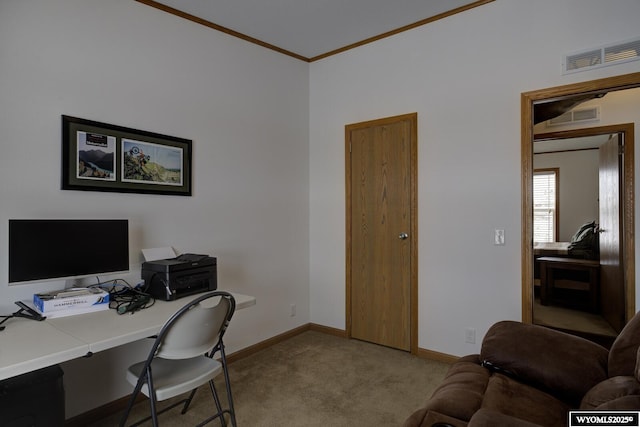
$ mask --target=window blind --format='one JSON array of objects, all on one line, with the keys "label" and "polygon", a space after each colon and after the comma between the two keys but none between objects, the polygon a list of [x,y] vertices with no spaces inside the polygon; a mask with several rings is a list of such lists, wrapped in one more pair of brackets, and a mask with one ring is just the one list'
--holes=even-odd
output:
[{"label": "window blind", "polygon": [[533,234],[534,242],[552,242],[556,240],[555,232],[556,226],[556,216],[557,208],[556,204],[557,182],[556,171],[542,171],[540,172],[534,172],[533,183],[533,206],[534,210],[533,227]]}]

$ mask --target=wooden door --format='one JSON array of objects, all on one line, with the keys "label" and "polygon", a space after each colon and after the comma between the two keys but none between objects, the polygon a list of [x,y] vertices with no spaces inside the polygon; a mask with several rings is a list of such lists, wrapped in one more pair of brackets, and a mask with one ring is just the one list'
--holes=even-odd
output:
[{"label": "wooden door", "polygon": [[408,351],[412,349],[412,339],[416,326],[412,324],[416,316],[412,316],[412,289],[417,269],[415,265],[416,220],[415,215],[415,161],[417,116],[413,114],[346,126],[347,152],[348,257],[348,313],[350,336],[359,339]]},{"label": "wooden door", "polygon": [[600,167],[599,174],[599,240],[601,269],[600,274],[600,290],[602,315],[616,331],[620,331],[625,323],[625,299],[624,280],[621,250],[622,245],[620,232],[623,221],[621,214],[621,168],[622,142],[619,134],[617,134],[599,148]]}]

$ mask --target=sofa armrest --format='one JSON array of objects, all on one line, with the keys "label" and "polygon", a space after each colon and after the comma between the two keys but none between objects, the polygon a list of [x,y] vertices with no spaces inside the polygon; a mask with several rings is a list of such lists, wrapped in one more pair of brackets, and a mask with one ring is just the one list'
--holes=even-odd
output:
[{"label": "sofa armrest", "polygon": [[544,390],[566,402],[577,405],[590,388],[607,378],[607,368],[608,352],[604,347],[582,338],[540,326],[511,321],[503,321],[495,324],[490,328],[483,340],[480,358],[487,367],[499,370],[519,380]]}]

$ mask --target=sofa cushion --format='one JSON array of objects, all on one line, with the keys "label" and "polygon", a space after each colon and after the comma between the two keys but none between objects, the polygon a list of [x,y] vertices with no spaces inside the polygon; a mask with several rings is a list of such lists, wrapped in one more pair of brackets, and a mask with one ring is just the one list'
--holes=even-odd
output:
[{"label": "sofa cushion", "polygon": [[518,381],[505,375],[496,373],[491,376],[484,397],[482,408],[532,423],[549,427],[566,425],[568,413],[570,406],[547,393]]},{"label": "sofa cushion", "polygon": [[510,321],[502,321],[493,325],[486,334],[482,344],[480,358],[501,372],[505,372],[521,381],[540,388],[577,407],[585,393],[596,384],[607,378],[607,359],[608,353],[605,348],[585,339],[536,325]]},{"label": "sofa cushion", "polygon": [[640,344],[640,314],[636,314],[627,324],[620,333],[612,345],[609,353],[608,362],[608,377],[621,376],[631,376],[635,375],[634,371],[636,367],[636,363],[637,355]]},{"label": "sofa cushion", "polygon": [[490,372],[476,363],[462,360],[453,364],[447,373],[443,381],[435,391],[430,399],[424,408],[430,410],[467,422],[471,417],[481,406],[486,387],[489,379]]},{"label": "sofa cushion", "polygon": [[625,396],[612,400],[608,402],[604,403],[596,408],[598,410],[633,410],[637,411],[640,406],[640,395],[628,395],[630,396]]},{"label": "sofa cushion", "polygon": [[404,422],[403,427],[434,427],[440,425],[454,427],[467,427],[468,423],[464,421],[442,414],[432,410],[427,410],[426,408],[422,408],[411,414],[411,416]]},{"label": "sofa cushion", "polygon": [[579,409],[588,410],[596,409],[603,404],[627,395],[640,395],[640,384],[635,377],[627,376],[617,376],[608,379],[594,386],[583,398]]},{"label": "sofa cushion", "polygon": [[521,427],[541,427],[539,424],[533,423],[511,416],[491,410],[482,407],[478,412],[476,412],[469,422],[468,427],[494,427],[498,426]]}]

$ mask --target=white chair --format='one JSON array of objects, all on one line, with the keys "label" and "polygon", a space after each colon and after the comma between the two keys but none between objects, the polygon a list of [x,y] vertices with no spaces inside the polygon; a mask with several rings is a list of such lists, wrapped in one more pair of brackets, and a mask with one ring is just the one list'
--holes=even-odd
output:
[{"label": "white chair", "polygon": [[[229,414],[231,423],[235,427],[236,421],[223,341],[223,336],[235,310],[235,301],[232,295],[223,291],[214,291],[202,295],[190,302],[174,314],[166,323],[157,336],[147,359],[129,367],[126,378],[135,387],[119,426],[124,426],[138,394],[141,392],[149,398],[151,412],[151,416],[132,425],[136,426],[152,418],[154,427],[158,425],[157,415],[183,403],[182,415],[186,412],[198,387],[208,382],[215,402],[217,413],[197,425],[201,426],[217,418],[226,426],[225,414]],[[224,373],[229,408],[223,410],[213,380],[220,372]],[[188,397],[157,412],[156,403],[184,393],[191,391]],[[219,351],[221,360],[213,359]],[[215,299],[220,299],[214,306]]]}]

